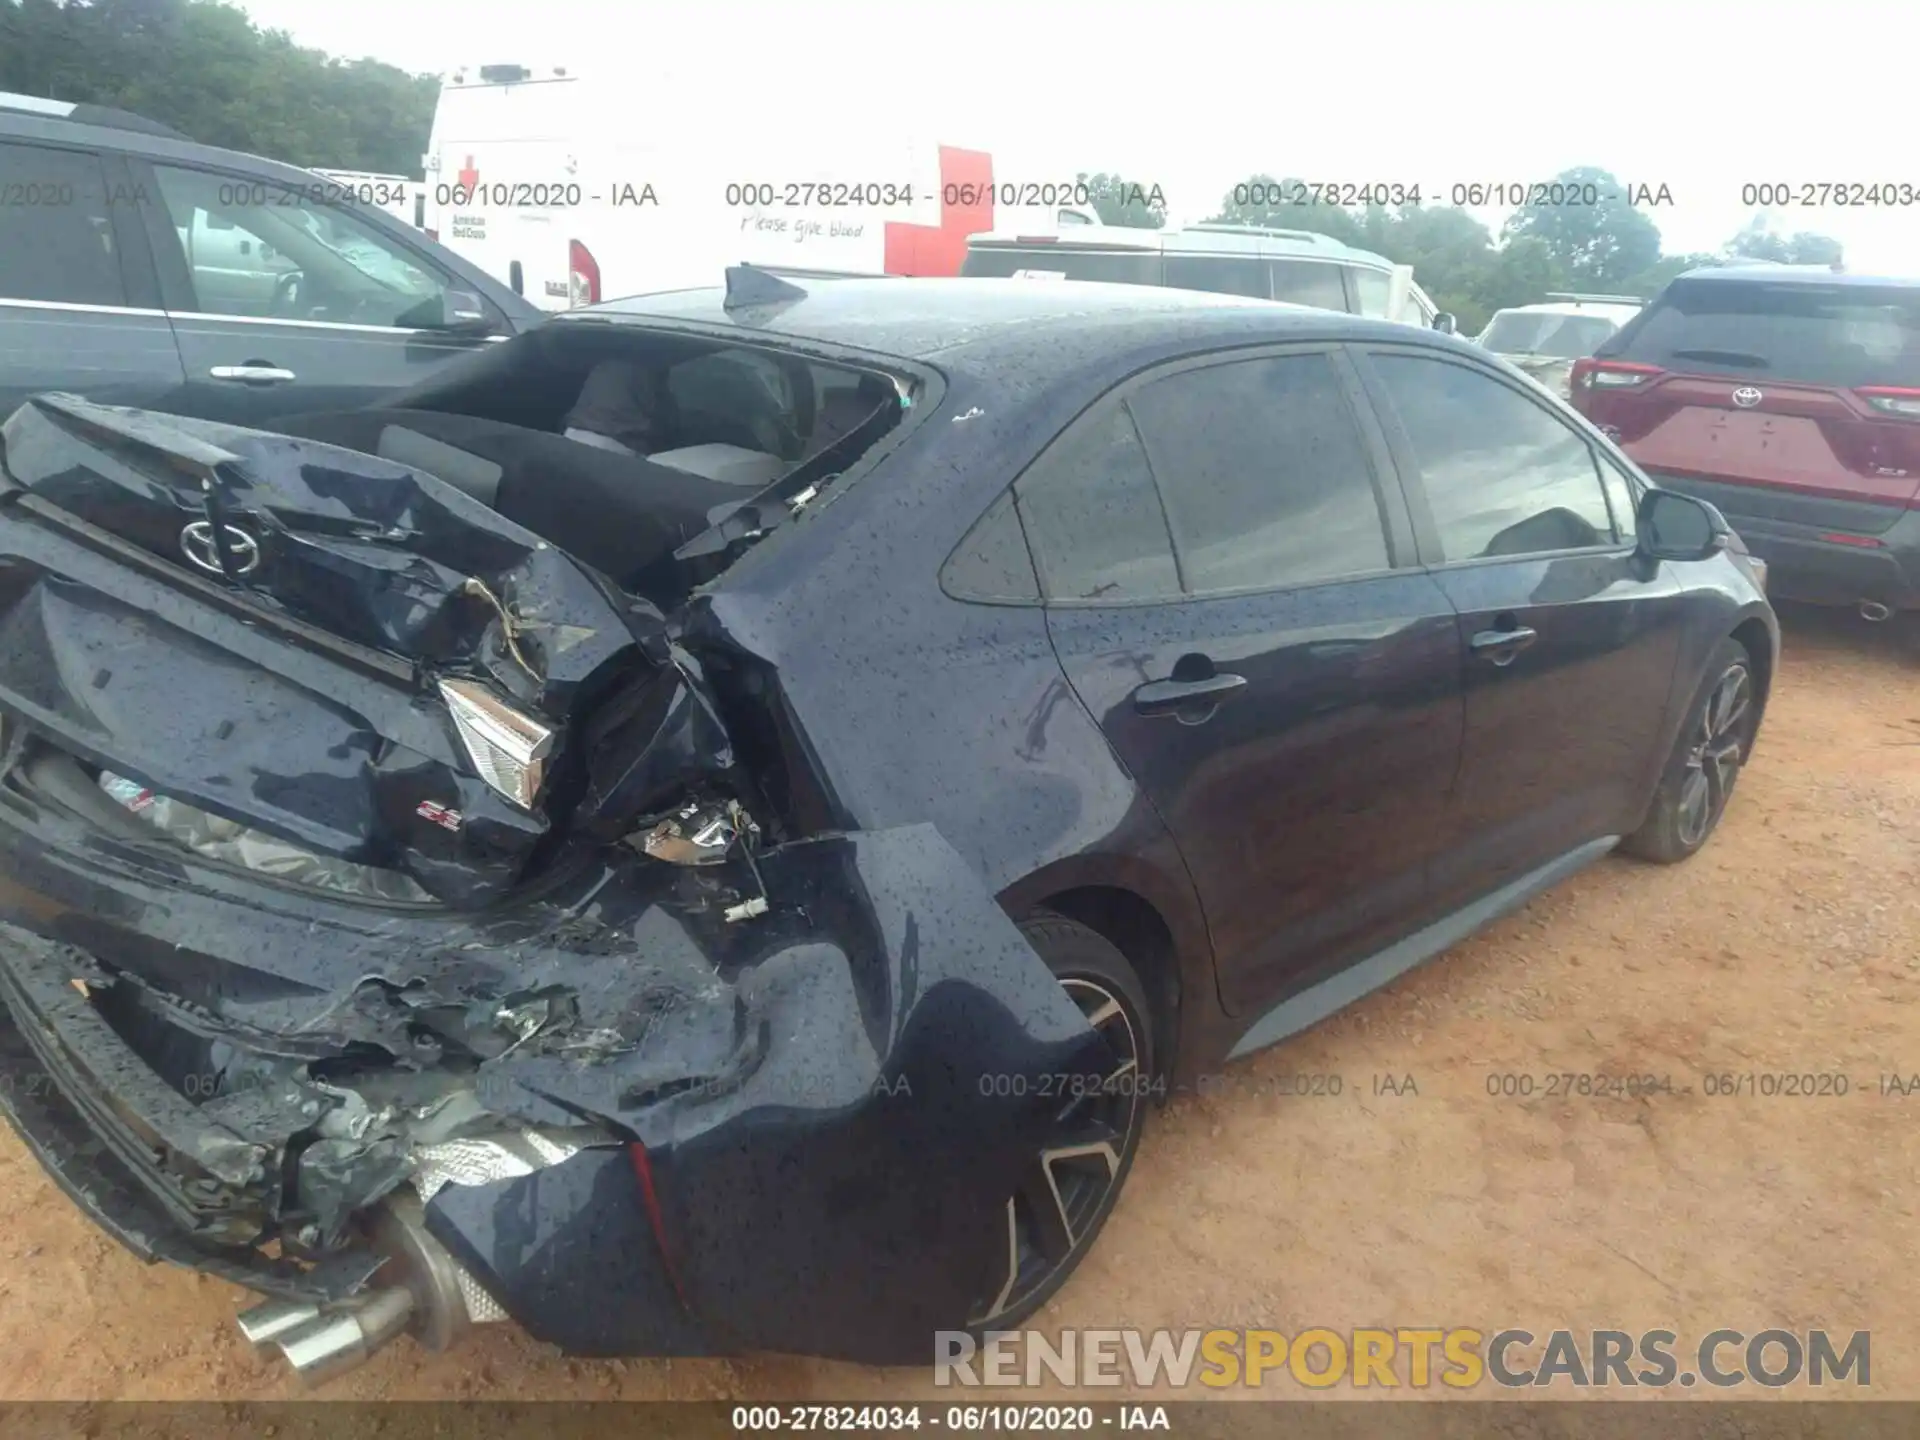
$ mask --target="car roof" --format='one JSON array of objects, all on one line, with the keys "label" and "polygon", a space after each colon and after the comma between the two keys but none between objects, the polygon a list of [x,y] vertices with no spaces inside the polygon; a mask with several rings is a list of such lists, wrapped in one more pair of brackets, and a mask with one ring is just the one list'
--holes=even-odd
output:
[{"label": "car roof", "polygon": [[1920,277],[1856,274],[1818,265],[1810,265],[1764,263],[1703,267],[1687,271],[1677,277],[1675,283],[1681,282],[1796,284],[1827,287],[1842,286],[1920,288]]},{"label": "car roof", "polygon": [[82,102],[68,102],[0,90],[0,127],[15,118],[31,117],[37,120],[52,120],[177,139],[188,138],[173,128],[128,111]]},{"label": "car roof", "polygon": [[1064,338],[1104,337],[1103,350],[1148,349],[1190,339],[1198,351],[1212,342],[1228,344],[1297,339],[1413,340],[1446,348],[1455,342],[1423,328],[1316,308],[1207,292],[1096,282],[952,277],[825,280],[812,283],[801,300],[727,311],[723,286],[664,292],[620,299],[555,315],[548,325],[599,321],[696,326],[840,346],[913,361],[964,354],[970,360],[1042,363]]},{"label": "car roof", "polygon": [[298,185],[311,183],[314,173],[254,154],[198,143],[167,127],[130,114],[99,107],[75,105],[66,113],[24,110],[0,105],[0,134],[10,138],[85,145],[102,150],[131,153],[150,160],[177,160],[236,169]]}]

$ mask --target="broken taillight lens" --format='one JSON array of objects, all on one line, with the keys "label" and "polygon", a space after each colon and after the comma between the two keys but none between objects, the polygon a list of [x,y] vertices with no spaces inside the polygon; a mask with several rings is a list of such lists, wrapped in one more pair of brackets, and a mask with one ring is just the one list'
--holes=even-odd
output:
[{"label": "broken taillight lens", "polygon": [[472,682],[443,680],[438,687],[477,774],[484,782],[523,809],[532,810],[544,778],[545,762],[554,745],[555,731],[515,710],[483,687]]}]

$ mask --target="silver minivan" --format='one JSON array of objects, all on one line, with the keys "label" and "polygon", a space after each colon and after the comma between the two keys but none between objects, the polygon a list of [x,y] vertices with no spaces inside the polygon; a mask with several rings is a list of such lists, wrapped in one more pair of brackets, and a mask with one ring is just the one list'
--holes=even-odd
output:
[{"label": "silver minivan", "polygon": [[987,233],[970,236],[961,275],[1115,282],[1173,287],[1253,297],[1405,322],[1453,333],[1454,317],[1440,310],[1413,279],[1411,268],[1314,232],[1251,227],[1217,222],[1155,230],[1065,221],[1056,232],[1039,234]]}]

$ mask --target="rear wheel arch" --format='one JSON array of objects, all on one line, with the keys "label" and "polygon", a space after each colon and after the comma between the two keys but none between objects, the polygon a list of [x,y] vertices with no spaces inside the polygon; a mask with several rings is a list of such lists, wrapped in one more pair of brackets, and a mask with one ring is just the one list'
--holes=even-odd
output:
[{"label": "rear wheel arch", "polygon": [[1114,946],[1134,969],[1149,1002],[1155,1068],[1162,1076],[1173,1072],[1185,988],[1178,952],[1170,926],[1152,903],[1133,891],[1114,886],[1088,885],[1056,892],[1033,903],[1029,914],[1052,913],[1084,925]]}]

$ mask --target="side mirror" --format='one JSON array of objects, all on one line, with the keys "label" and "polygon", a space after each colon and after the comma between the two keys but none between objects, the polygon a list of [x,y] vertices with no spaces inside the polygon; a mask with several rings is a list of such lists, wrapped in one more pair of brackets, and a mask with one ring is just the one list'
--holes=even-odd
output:
[{"label": "side mirror", "polygon": [[1456,318],[1451,312],[1437,312],[1433,318],[1430,327],[1444,334],[1452,335],[1457,333],[1457,323]]},{"label": "side mirror", "polygon": [[414,307],[398,318],[401,327],[459,333],[487,333],[495,327],[484,303],[478,294],[456,289],[448,289]]},{"label": "side mirror", "polygon": [[1643,497],[1637,514],[1640,550],[1652,558],[1688,561],[1705,559],[1727,547],[1734,533],[1720,512],[1708,503],[1675,491],[1651,489]]}]

